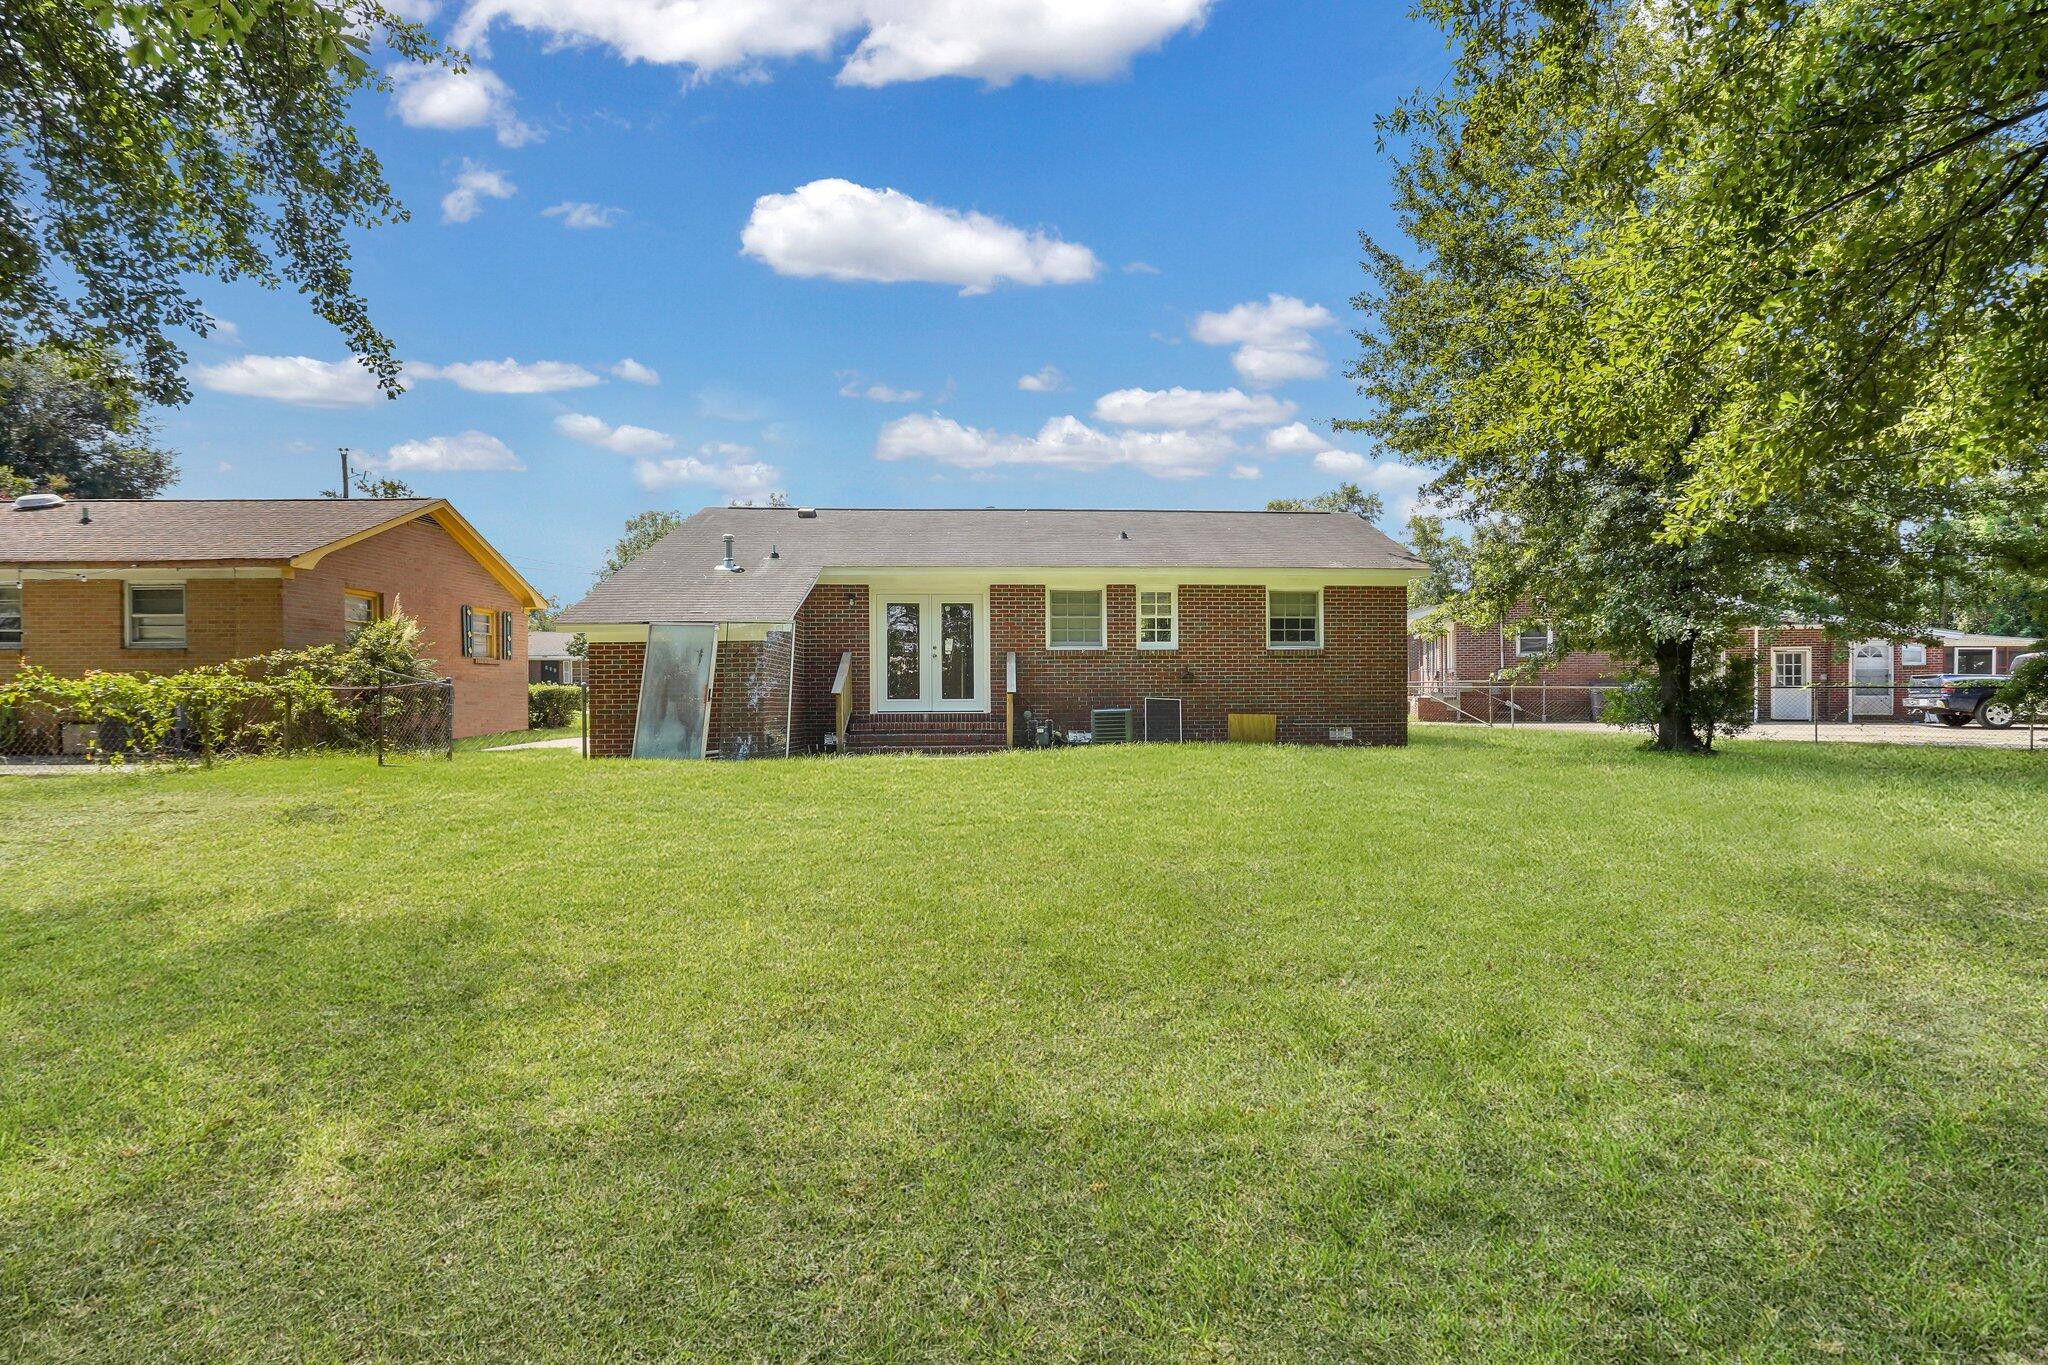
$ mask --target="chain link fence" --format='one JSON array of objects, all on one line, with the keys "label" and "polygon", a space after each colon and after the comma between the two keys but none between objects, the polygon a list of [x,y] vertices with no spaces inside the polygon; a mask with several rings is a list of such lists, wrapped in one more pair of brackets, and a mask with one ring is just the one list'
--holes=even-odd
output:
[{"label": "chain link fence", "polygon": [[[1842,739],[1885,739],[1899,742],[1968,744],[2048,750],[2048,715],[2030,713],[1999,703],[1989,688],[1984,696],[1962,695],[1944,701],[1940,710],[1908,704],[1931,700],[1925,693],[1916,700],[1909,685],[1812,684],[1789,687],[1759,686],[1750,710],[1751,733],[1773,738]],[[1409,686],[1410,712],[1423,722],[1458,722],[1497,726],[1602,724],[1608,698],[1621,689],[1621,684],[1472,683],[1437,688]]]},{"label": "chain link fence", "polygon": [[[420,757],[453,757],[453,680],[403,680],[380,684],[333,686],[317,708],[284,701],[242,705],[209,727],[194,726],[182,710],[156,741],[145,741],[134,728],[120,720],[93,716],[62,706],[0,704],[0,765],[198,762],[244,754],[373,753],[381,765]],[[209,748],[201,732],[220,736]]]}]

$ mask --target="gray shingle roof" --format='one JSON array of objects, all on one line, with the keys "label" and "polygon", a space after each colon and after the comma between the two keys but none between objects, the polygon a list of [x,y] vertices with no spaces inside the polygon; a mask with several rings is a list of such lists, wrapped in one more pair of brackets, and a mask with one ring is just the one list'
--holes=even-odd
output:
[{"label": "gray shingle roof", "polygon": [[[711,508],[699,512],[561,615],[562,624],[788,621],[825,570],[900,569],[1291,569],[1423,571],[1422,562],[1363,519],[1350,514],[1288,512],[1023,509],[818,509],[812,518],[788,508]],[[734,534],[739,575],[718,571],[724,533]]]},{"label": "gray shingle roof", "polygon": [[[284,561],[439,503],[438,498],[382,499],[75,500],[48,509],[22,510],[0,501],[0,565],[182,563]],[[90,523],[80,522],[83,511],[90,511]]]},{"label": "gray shingle roof", "polygon": [[575,632],[529,630],[527,638],[527,656],[530,660],[563,659],[570,657],[569,648],[575,636]]}]

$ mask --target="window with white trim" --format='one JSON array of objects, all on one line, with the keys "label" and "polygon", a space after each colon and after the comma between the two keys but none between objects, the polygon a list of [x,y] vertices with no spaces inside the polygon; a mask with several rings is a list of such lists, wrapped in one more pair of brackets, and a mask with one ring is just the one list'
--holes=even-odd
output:
[{"label": "window with white trim", "polygon": [[1520,629],[1515,637],[1517,654],[1521,657],[1530,657],[1547,653],[1551,648],[1555,638],[1548,624],[1538,627],[1526,626]]},{"label": "window with white trim", "polygon": [[1954,652],[1954,672],[1958,674],[1985,676],[1996,674],[1995,649],[1988,647],[1957,647]]},{"label": "window with white trim", "polygon": [[1902,643],[1900,647],[1900,663],[1904,666],[1924,666],[1927,662],[1926,644],[1920,643]]},{"label": "window with white trim", "polygon": [[1105,647],[1104,612],[1104,595],[1101,589],[1086,590],[1049,590],[1047,602],[1047,644],[1052,649],[1100,649]]},{"label": "window with white trim", "polygon": [[1177,605],[1175,588],[1151,589],[1140,588],[1137,592],[1137,647],[1141,649],[1164,650],[1177,648]]},{"label": "window with white trim", "polygon": [[18,585],[0,585],[0,649],[20,649],[22,645],[23,619],[23,589]]},{"label": "window with white trim", "polygon": [[1320,627],[1321,601],[1319,590],[1268,590],[1268,646],[1277,649],[1303,649],[1321,647]]},{"label": "window with white trim", "polygon": [[181,583],[164,584],[128,583],[126,587],[126,646],[132,648],[184,648],[186,644],[186,586]]},{"label": "window with white trim", "polygon": [[1802,689],[1808,685],[1809,652],[1803,649],[1777,649],[1772,652],[1772,687],[1784,689]]}]

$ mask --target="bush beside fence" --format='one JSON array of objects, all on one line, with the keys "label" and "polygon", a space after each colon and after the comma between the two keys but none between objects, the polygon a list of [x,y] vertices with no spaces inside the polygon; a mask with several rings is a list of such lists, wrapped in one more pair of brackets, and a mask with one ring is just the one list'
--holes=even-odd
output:
[{"label": "bush beside fence", "polygon": [[529,685],[529,727],[534,728],[561,728],[572,724],[581,707],[582,689],[576,685],[540,683]]}]

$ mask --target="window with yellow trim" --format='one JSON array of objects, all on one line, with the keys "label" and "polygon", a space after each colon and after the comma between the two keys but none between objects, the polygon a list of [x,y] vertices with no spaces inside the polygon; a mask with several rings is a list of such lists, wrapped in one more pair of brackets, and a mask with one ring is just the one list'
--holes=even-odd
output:
[{"label": "window with yellow trim", "polygon": [[471,606],[469,610],[468,656],[472,658],[493,659],[498,658],[498,614],[494,609],[481,606]]},{"label": "window with yellow trim", "polygon": [[344,589],[344,621],[346,638],[352,640],[365,627],[382,619],[383,611],[381,594],[366,590]]}]

